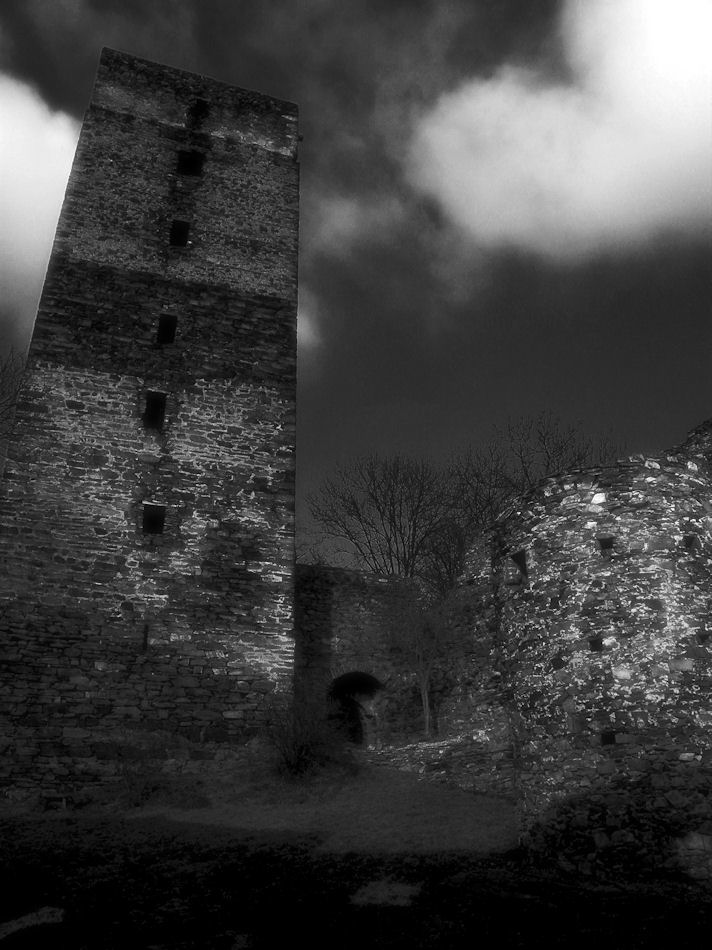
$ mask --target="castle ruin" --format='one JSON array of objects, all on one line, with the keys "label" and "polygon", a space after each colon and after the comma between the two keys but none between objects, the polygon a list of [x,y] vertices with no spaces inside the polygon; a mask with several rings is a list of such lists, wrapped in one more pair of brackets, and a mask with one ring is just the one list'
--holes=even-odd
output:
[{"label": "castle ruin", "polygon": [[127,729],[158,730],[201,741],[237,739],[262,724],[266,696],[292,673],[293,655],[294,478],[298,214],[297,107],[107,49],[103,51],[93,94],[83,124],[38,312],[0,495],[0,630],[2,641],[3,785],[47,794],[78,781],[102,780],[116,755],[115,737]]},{"label": "castle ruin", "polygon": [[[294,567],[294,479],[298,210],[297,111],[294,105],[105,49],[80,138],[41,300],[0,494],[0,633],[3,642],[0,784],[14,798],[50,795],[112,779],[128,733],[182,737],[199,745],[241,742],[264,724],[269,694],[296,676],[296,696],[323,698],[333,677],[356,670],[377,677],[389,686],[385,719],[394,733],[413,729],[412,681],[402,677],[402,643],[417,596],[405,583],[322,566]],[[461,583],[444,605],[452,641],[438,699],[439,733],[454,741],[438,750],[446,777],[476,791],[504,789],[516,795],[525,840],[579,871],[637,858],[666,869],[681,864],[699,878],[712,878],[712,594],[712,427],[708,423],[674,451],[552,477],[518,500],[472,548]]]}]

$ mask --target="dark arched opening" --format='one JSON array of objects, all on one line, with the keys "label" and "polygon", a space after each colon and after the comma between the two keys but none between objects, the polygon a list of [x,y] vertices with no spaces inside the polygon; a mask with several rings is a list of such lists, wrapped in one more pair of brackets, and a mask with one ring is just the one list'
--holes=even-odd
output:
[{"label": "dark arched opening", "polygon": [[380,681],[370,674],[358,671],[354,671],[337,676],[329,686],[328,697],[331,708],[329,717],[348,741],[359,746],[375,738],[377,731],[377,716],[373,707],[373,699],[385,687]]}]

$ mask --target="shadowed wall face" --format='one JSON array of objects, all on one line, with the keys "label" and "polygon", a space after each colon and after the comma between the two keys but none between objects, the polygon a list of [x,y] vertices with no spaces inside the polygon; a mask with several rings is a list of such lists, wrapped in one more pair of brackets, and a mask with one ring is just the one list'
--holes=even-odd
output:
[{"label": "shadowed wall face", "polygon": [[335,678],[347,674],[369,674],[386,686],[377,696],[383,737],[387,738],[397,732],[422,729],[420,703],[407,701],[414,688],[414,674],[399,645],[407,640],[418,611],[419,595],[417,585],[408,579],[395,576],[384,577],[356,570],[299,564],[296,571],[295,624],[295,691],[300,701],[326,710],[328,695]]},{"label": "shadowed wall face", "polygon": [[509,793],[512,785],[512,759],[508,720],[501,702],[498,676],[491,663],[492,639],[490,628],[491,574],[489,560],[485,551],[480,552],[479,574],[476,580],[453,593],[445,606],[442,627],[428,670],[433,743],[422,745],[424,720],[415,629],[422,620],[422,592],[413,580],[316,565],[298,565],[296,574],[295,659],[295,690],[301,702],[324,710],[330,688],[344,675],[369,673],[386,687],[376,694],[374,704],[378,719],[378,739],[386,745],[408,743],[397,751],[389,750],[390,761],[406,769],[439,774],[464,788]]},{"label": "shadowed wall face", "polygon": [[4,782],[22,790],[42,776],[45,787],[61,786],[80,773],[99,778],[110,769],[99,735],[130,726],[166,730],[196,739],[242,737],[263,720],[265,695],[292,670],[293,542],[298,210],[297,107],[105,49],[78,145],[41,301],[0,499],[0,626],[6,647],[1,712],[6,719]]}]

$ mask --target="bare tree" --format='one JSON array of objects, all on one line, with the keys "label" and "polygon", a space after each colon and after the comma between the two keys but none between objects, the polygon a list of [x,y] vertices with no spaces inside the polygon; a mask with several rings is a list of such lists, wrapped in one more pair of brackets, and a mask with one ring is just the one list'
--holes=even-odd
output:
[{"label": "bare tree", "polygon": [[431,541],[450,519],[452,504],[446,478],[440,470],[424,460],[399,455],[388,457],[372,454],[354,460],[350,465],[338,467],[335,476],[325,480],[319,490],[308,499],[311,512],[328,537],[347,542],[361,565],[377,573],[400,575],[406,577],[422,577]]},{"label": "bare tree", "polygon": [[610,439],[589,437],[579,427],[564,424],[549,412],[537,416],[510,421],[503,429],[495,429],[492,439],[483,446],[469,448],[438,468],[428,461],[402,456],[366,456],[338,469],[309,500],[311,512],[328,542],[343,541],[359,564],[377,573],[417,577],[426,583],[433,597],[438,600],[453,587],[463,570],[464,558],[475,536],[488,527],[512,498],[548,475],[608,461],[621,451]]},{"label": "bare tree", "polygon": [[443,626],[436,611],[433,609],[422,611],[414,620],[409,641],[403,644],[407,659],[414,670],[419,691],[423,713],[423,733],[426,738],[430,738],[433,731],[433,718],[431,698],[433,673],[444,652]]},{"label": "bare tree", "polygon": [[611,461],[624,450],[609,437],[588,435],[579,427],[564,423],[550,412],[543,412],[536,416],[511,420],[502,428],[495,428],[491,441],[482,447],[472,447],[452,458],[449,464],[450,477],[454,484],[456,504],[454,516],[462,537],[457,539],[457,547],[451,546],[452,566],[450,574],[454,583],[462,569],[464,555],[475,536],[490,525],[512,498],[533,487],[543,478],[560,473]]},{"label": "bare tree", "polygon": [[431,736],[433,725],[431,702],[433,675],[453,647],[439,605],[463,573],[466,555],[479,532],[485,531],[512,498],[548,475],[609,461],[618,448],[609,440],[589,437],[573,426],[566,426],[549,413],[511,422],[502,430],[497,430],[488,445],[466,449],[439,468],[426,461],[402,456],[366,456],[340,468],[309,500],[312,516],[321,527],[328,542],[344,541],[361,566],[382,574],[396,574],[421,580],[427,589],[424,596],[412,606],[401,629],[390,633],[407,669],[415,677],[420,695],[425,736]]},{"label": "bare tree", "polygon": [[536,416],[510,420],[503,428],[495,428],[493,438],[482,447],[470,447],[450,460],[450,471],[455,483],[460,514],[459,519],[469,533],[488,526],[511,498],[534,486],[544,477],[593,465],[609,462],[622,452],[623,448],[605,436],[589,436],[580,427],[565,424],[550,412],[543,412]]},{"label": "bare tree", "polygon": [[509,421],[503,430],[496,430],[495,440],[503,450],[506,470],[512,493],[519,493],[532,487],[544,477],[589,466],[609,462],[623,451],[622,447],[606,436],[590,436],[579,426],[565,424],[550,412],[543,412],[534,417],[524,417]]}]

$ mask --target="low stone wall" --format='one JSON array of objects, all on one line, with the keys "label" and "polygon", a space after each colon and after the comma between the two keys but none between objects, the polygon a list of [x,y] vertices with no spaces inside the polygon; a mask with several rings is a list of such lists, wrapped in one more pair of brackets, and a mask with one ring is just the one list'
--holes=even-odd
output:
[{"label": "low stone wall", "polygon": [[450,784],[475,793],[513,796],[514,789],[513,751],[510,742],[500,745],[486,737],[482,738],[462,736],[438,740],[383,747],[374,753],[375,760],[421,776],[426,780]]}]

